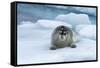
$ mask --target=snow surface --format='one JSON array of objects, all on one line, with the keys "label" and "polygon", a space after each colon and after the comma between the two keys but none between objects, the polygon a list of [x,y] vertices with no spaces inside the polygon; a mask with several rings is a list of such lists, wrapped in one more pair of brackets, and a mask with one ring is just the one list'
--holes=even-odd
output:
[{"label": "snow surface", "polygon": [[89,38],[92,39],[96,39],[96,25],[79,25],[76,27],[76,31],[83,37]]},{"label": "snow surface", "polygon": [[38,27],[36,25],[29,21],[22,21],[21,24],[23,24],[18,26],[22,28],[24,29],[33,28]]},{"label": "snow surface", "polygon": [[[25,21],[22,22],[23,23],[22,25],[18,25],[18,28],[17,29],[18,29],[18,34],[17,34],[18,36],[17,36],[18,37],[18,41],[17,44],[19,45],[17,46],[18,48],[17,48],[18,50],[17,50],[18,52],[17,51],[18,54],[17,57],[18,57],[18,64],[37,64],[37,63],[52,63],[53,62],[54,63],[54,62],[72,62],[72,61],[86,61],[86,60],[96,60],[96,40],[91,38],[96,38],[96,36],[95,36],[95,25],[90,25],[90,22],[87,16],[83,14],[83,17],[80,14],[78,18],[75,17],[72,17],[73,16],[73,14],[71,14],[72,16],[71,17],[72,17],[72,19],[70,19],[70,17],[68,18],[71,20],[73,19],[74,22],[75,22],[74,24],[78,24],[78,23],[76,23],[76,20],[77,22],[80,20],[78,19],[80,17],[85,19],[85,22],[88,22],[86,23],[87,25],[84,25],[82,20],[82,23],[80,23],[81,25],[78,25],[76,26],[76,32],[78,32],[79,35],[80,37],[79,41],[76,43],[77,47],[76,48],[69,48],[69,47],[58,49],[57,50],[50,50],[50,48],[52,45],[51,45],[51,35],[54,29],[51,28],[55,28],[56,26],[58,26],[58,25],[65,25],[66,24],[66,26],[68,25],[69,26],[71,27],[71,24],[70,24],[68,22],[66,23],[65,22],[61,22],[61,21],[55,21],[55,20],[40,20],[35,23],[33,23],[28,21],[26,23]],[[84,18],[84,16],[86,16],[86,18]],[[74,15],[76,15],[75,13]],[[64,18],[65,20],[66,18]],[[77,19],[75,20],[75,19]],[[74,19],[75,18],[75,19]],[[77,20],[78,20],[78,21]],[[70,22],[70,21],[69,21]],[[88,23],[88,24],[87,24]],[[48,29],[49,28],[49,29]]]},{"label": "snow surface", "polygon": [[67,22],[73,26],[81,24],[91,24],[90,20],[89,19],[88,15],[84,14],[80,14],[71,13],[64,15],[59,15],[54,19],[60,21]]},{"label": "snow surface", "polygon": [[[60,25],[64,25],[68,27],[72,28],[72,25],[68,24],[67,22],[63,22],[54,20],[49,20],[41,19],[43,20],[39,20],[36,22],[36,26],[37,25],[42,28],[47,28],[48,29],[55,28]],[[48,25],[48,23],[49,23],[49,24]]]}]

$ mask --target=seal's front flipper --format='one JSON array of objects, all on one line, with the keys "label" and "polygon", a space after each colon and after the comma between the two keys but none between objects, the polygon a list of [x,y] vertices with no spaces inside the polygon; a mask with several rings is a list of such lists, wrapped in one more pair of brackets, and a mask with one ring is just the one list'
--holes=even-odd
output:
[{"label": "seal's front flipper", "polygon": [[74,43],[72,46],[71,44],[71,48],[76,48],[76,45]]},{"label": "seal's front flipper", "polygon": [[56,50],[56,47],[51,47],[50,50]]}]

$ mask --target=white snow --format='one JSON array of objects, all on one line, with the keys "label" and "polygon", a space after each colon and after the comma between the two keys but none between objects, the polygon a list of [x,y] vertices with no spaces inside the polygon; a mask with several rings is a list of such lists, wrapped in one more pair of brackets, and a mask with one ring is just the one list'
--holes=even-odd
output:
[{"label": "white snow", "polygon": [[[60,25],[64,25],[68,27],[72,28],[72,26],[66,22],[63,22],[54,20],[50,20],[40,19],[42,20],[38,20],[36,23],[39,27],[44,28],[49,28],[47,29],[51,28],[55,28]],[[48,23],[49,23],[49,24],[48,25]]]},{"label": "white snow", "polygon": [[21,25],[18,26],[25,29],[30,28],[36,28],[37,26],[33,23],[29,21],[23,21],[22,20]]},{"label": "white snow", "polygon": [[84,14],[80,14],[71,13],[64,15],[59,15],[54,19],[60,21],[67,22],[73,26],[81,24],[91,24],[90,20],[89,19],[88,15]]},{"label": "white snow", "polygon": [[76,26],[76,31],[83,37],[84,37],[92,39],[96,39],[96,25],[80,25]]},{"label": "white snow", "polygon": [[[36,23],[28,22],[23,22],[23,24],[18,26],[18,38],[17,38],[18,40],[17,45],[18,43],[17,47],[18,51],[17,49],[18,56],[17,54],[18,60],[18,64],[29,64],[46,63],[63,62],[79,61],[92,60],[96,60],[96,41],[91,39],[90,37],[94,37],[95,31],[95,26],[93,25],[85,25],[87,26],[83,25],[77,26],[77,29],[75,30],[78,30],[81,37],[79,42],[78,40],[77,44],[76,42],[77,48],[70,48],[68,47],[55,50],[52,50],[48,49],[52,46],[51,43],[51,35],[53,31],[53,29],[47,29],[50,28],[54,28],[59,25],[64,24],[64,25],[67,24],[66,26],[71,25],[64,22],[49,20],[40,20]],[[86,38],[84,37],[82,36],[86,36]],[[75,22],[77,20],[76,18]],[[41,25],[41,29],[40,27]]]}]

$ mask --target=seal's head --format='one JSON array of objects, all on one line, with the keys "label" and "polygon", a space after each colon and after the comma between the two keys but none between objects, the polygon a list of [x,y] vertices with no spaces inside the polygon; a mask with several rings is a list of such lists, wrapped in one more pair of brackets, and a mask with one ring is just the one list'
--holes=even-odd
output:
[{"label": "seal's head", "polygon": [[52,35],[52,39],[51,43],[53,46],[49,49],[54,50],[58,48],[70,47],[75,48],[76,46],[77,45],[73,45],[73,33],[71,29],[71,28],[68,27],[63,25],[59,25],[61,26],[56,27]]},{"label": "seal's head", "polygon": [[62,25],[58,27],[57,30],[58,32],[56,33],[59,33],[59,39],[65,40],[65,36],[66,37],[71,34],[71,32],[70,28]]},{"label": "seal's head", "polygon": [[64,26],[60,26],[59,30],[59,34],[62,35],[66,35],[68,33],[66,27]]}]

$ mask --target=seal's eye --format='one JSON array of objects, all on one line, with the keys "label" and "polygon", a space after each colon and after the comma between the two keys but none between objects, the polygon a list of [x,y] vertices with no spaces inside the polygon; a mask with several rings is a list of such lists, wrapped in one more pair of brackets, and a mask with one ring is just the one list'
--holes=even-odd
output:
[{"label": "seal's eye", "polygon": [[63,34],[66,35],[68,33],[64,31]]},{"label": "seal's eye", "polygon": [[66,34],[66,32],[63,33]]}]

